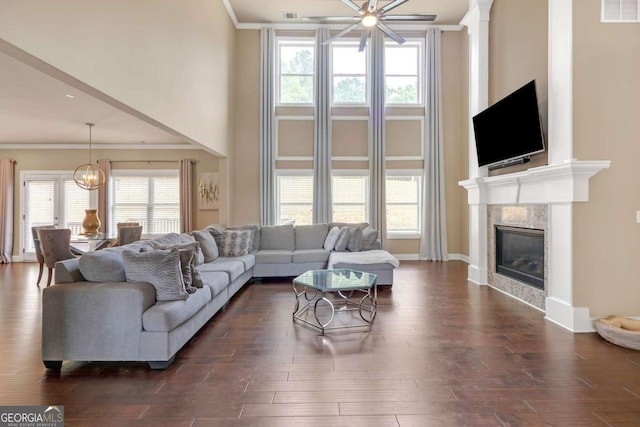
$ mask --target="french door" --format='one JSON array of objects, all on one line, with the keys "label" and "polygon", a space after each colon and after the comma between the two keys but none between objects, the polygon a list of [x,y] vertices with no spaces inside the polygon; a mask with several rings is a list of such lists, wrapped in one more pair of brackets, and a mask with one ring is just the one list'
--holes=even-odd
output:
[{"label": "french door", "polygon": [[35,259],[34,244],[31,233],[31,227],[36,226],[53,225],[57,228],[70,228],[73,235],[82,232],[82,221],[85,214],[85,210],[97,205],[97,192],[82,189],[75,184],[71,172],[53,173],[45,173],[31,172],[23,174],[22,201],[22,230],[21,237],[24,259],[29,260]]}]

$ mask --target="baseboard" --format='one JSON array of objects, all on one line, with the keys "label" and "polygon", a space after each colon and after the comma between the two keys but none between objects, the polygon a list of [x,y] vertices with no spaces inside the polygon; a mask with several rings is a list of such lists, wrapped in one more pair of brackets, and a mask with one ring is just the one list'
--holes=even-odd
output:
[{"label": "baseboard", "polygon": [[548,296],[545,300],[545,319],[546,319],[574,333],[581,333],[594,332],[593,320],[590,316],[588,307],[573,307],[565,301]]},{"label": "baseboard", "polygon": [[391,254],[399,260],[402,261],[415,261],[419,260],[419,258],[418,254]]},{"label": "baseboard", "polygon": [[454,253],[452,254],[448,254],[448,260],[451,261],[462,261],[468,264],[470,264],[470,261],[468,255]]},{"label": "baseboard", "polygon": [[12,262],[25,262],[24,257],[25,256],[19,255],[13,255],[12,258]]}]

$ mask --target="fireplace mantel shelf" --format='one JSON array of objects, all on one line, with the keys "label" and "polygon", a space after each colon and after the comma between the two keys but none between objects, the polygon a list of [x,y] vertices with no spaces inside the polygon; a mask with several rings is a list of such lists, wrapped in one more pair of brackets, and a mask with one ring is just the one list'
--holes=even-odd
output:
[{"label": "fireplace mantel shelf", "polygon": [[609,168],[611,162],[607,160],[599,161],[581,161],[572,159],[563,162],[529,169],[525,171],[497,176],[489,177],[478,177],[458,182],[468,191],[468,203],[472,205],[485,204],[535,204],[585,202],[589,200],[589,179],[603,169]]}]

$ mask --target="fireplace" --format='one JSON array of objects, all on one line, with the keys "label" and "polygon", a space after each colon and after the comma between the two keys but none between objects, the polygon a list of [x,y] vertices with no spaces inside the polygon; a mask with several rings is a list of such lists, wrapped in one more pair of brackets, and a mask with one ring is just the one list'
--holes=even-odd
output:
[{"label": "fireplace", "polygon": [[495,230],[495,260],[496,272],[503,275],[527,284],[544,291],[544,230],[496,225]]}]

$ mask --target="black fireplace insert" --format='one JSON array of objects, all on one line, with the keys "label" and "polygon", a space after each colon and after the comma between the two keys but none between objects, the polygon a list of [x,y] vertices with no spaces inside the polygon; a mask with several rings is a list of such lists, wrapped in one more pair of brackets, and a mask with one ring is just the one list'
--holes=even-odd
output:
[{"label": "black fireplace insert", "polygon": [[503,275],[528,284],[536,288],[544,290],[544,230],[505,226],[495,225],[496,247],[496,272]]}]

